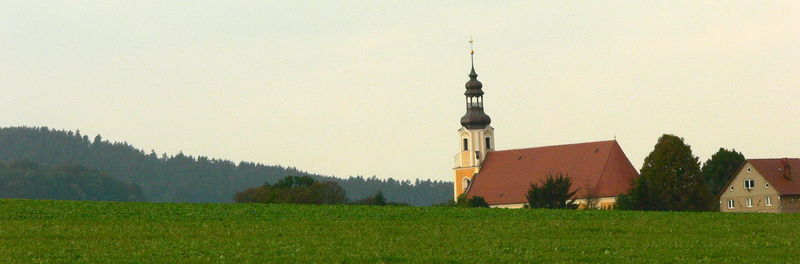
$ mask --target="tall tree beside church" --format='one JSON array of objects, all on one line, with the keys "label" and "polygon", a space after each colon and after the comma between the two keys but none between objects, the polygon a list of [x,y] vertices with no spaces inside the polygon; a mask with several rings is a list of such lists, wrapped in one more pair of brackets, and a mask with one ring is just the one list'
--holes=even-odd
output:
[{"label": "tall tree beside church", "polygon": [[641,175],[635,182],[628,195],[624,195],[618,199],[617,208],[621,209],[644,210],[693,211],[701,211],[713,209],[714,198],[700,172],[700,166],[697,157],[692,154],[691,147],[685,143],[683,138],[666,134],[659,138],[653,150],[646,158],[640,171]]},{"label": "tall tree beside church", "polygon": [[719,195],[723,190],[737,169],[744,163],[745,159],[744,155],[734,149],[730,150],[720,148],[713,156],[702,165],[702,176],[708,184],[710,192],[714,195]]}]

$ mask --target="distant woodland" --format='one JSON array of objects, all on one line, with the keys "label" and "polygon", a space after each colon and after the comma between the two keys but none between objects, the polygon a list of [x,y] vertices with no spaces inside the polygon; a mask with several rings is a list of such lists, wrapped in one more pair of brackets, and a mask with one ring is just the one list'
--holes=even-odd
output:
[{"label": "distant woodland", "polygon": [[54,167],[42,166],[34,162],[26,161],[0,162],[0,198],[48,199],[67,200],[92,200],[115,201],[143,201],[142,192],[137,185],[115,179],[101,172],[89,169],[79,165],[62,165]]},{"label": "distant woodland", "polygon": [[[287,176],[309,176],[318,181],[335,181],[345,190],[349,200],[363,199],[380,191],[388,201],[422,206],[442,203],[451,199],[453,187],[451,182],[425,180],[405,181],[358,176],[345,179],[307,173],[296,168],[248,162],[235,163],[228,160],[199,156],[195,157],[181,153],[174,155],[158,154],[154,151],[146,152],[124,142],[109,142],[98,135],[91,139],[77,131],[56,130],[45,127],[12,127],[0,129],[0,160],[10,164],[16,161],[27,161],[43,167],[66,168],[79,168],[93,172],[88,174],[117,180],[120,184],[141,187],[142,200],[160,202],[231,202],[237,192],[269,183],[273,184]],[[122,191],[118,191],[122,195],[130,195]],[[64,189],[71,186],[65,183]]]}]

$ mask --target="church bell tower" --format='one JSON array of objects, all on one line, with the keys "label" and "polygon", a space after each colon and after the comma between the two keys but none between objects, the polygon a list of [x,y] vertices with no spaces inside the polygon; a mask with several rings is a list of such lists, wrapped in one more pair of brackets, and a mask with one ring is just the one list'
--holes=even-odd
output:
[{"label": "church bell tower", "polygon": [[[466,107],[466,112],[460,121],[462,126],[458,131],[458,143],[459,149],[458,153],[455,157],[455,166],[453,170],[455,175],[454,188],[454,200],[457,200],[459,195],[467,191],[471,184],[474,176],[479,172],[482,161],[484,160],[488,151],[492,151],[495,147],[494,140],[493,129],[490,125],[491,119],[484,111],[484,103],[483,98],[482,83],[477,80],[477,74],[474,67],[474,49],[471,48],[470,52],[471,62],[471,71],[468,75],[470,78],[465,85],[466,91],[464,91]],[[469,44],[472,45],[472,39]]]}]

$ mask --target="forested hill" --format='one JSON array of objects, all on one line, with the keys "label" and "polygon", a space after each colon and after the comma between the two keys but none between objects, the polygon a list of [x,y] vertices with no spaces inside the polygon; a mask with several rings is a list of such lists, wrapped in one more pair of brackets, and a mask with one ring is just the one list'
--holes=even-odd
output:
[{"label": "forested hill", "polygon": [[429,205],[444,202],[451,199],[453,187],[451,182],[420,180],[414,182],[389,179],[354,177],[343,179],[306,173],[295,168],[247,162],[236,164],[232,161],[201,156],[195,157],[181,153],[170,156],[163,154],[159,155],[152,151],[147,153],[126,143],[104,141],[100,135],[92,139],[77,132],[50,129],[46,127],[10,127],[0,129],[0,161],[30,160],[44,165],[55,166],[65,164],[77,164],[106,173],[121,180],[134,183],[140,186],[146,200],[161,202],[231,202],[236,192],[252,187],[260,186],[266,182],[273,183],[286,176],[293,175],[307,175],[320,180],[336,181],[344,188],[349,199],[360,199],[381,190],[389,201],[407,203],[413,205]]},{"label": "forested hill", "polygon": [[143,199],[140,188],[136,185],[115,179],[99,171],[88,169],[80,165],[68,164],[52,167],[42,166],[32,161],[16,161],[7,163],[0,162],[0,198],[48,199],[59,200],[88,200],[111,201],[139,201]]}]

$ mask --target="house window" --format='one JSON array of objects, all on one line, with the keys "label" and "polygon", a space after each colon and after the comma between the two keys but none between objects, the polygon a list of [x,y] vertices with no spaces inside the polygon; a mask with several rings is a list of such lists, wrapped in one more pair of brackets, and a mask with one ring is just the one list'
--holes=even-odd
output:
[{"label": "house window", "polygon": [[746,206],[749,207],[753,207],[753,203],[752,198],[747,198],[746,201]]},{"label": "house window", "polygon": [[770,196],[766,196],[765,199],[765,206],[772,206],[771,199],[771,197]]},{"label": "house window", "polygon": [[769,188],[769,183],[765,183],[765,188]]},{"label": "house window", "polygon": [[734,191],[734,187],[732,185],[730,188],[730,191]]},{"label": "house window", "polygon": [[491,139],[490,137],[486,137],[485,140],[486,145],[485,143],[485,145],[487,149],[491,149]]},{"label": "house window", "polygon": [[468,140],[467,138],[463,138],[463,151],[467,151],[468,149]]},{"label": "house window", "polygon": [[734,200],[730,199],[732,200],[728,200],[728,209],[734,209],[735,204]]},{"label": "house window", "polygon": [[744,188],[747,189],[753,189],[755,186],[755,180],[753,179],[748,179],[744,180]]}]

